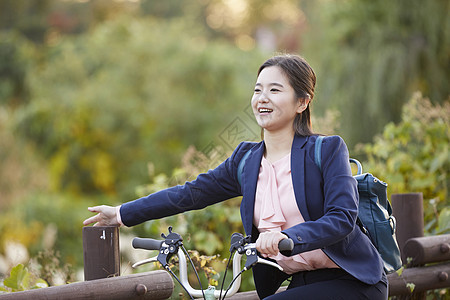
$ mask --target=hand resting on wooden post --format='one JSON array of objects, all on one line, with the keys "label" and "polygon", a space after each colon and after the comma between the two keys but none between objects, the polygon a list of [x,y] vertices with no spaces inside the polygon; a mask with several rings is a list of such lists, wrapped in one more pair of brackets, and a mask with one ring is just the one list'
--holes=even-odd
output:
[{"label": "hand resting on wooden post", "polygon": [[99,206],[89,207],[88,210],[95,213],[99,213],[98,214],[85,220],[83,223],[85,226],[90,224],[95,223],[94,226],[119,226],[121,225],[118,220],[117,215],[117,207],[115,207],[104,205]]}]

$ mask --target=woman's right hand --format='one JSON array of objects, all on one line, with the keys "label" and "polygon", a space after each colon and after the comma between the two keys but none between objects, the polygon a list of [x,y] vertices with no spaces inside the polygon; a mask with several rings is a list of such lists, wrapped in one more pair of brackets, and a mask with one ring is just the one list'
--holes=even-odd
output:
[{"label": "woman's right hand", "polygon": [[95,213],[99,213],[98,214],[85,220],[83,223],[85,226],[90,224],[95,223],[94,226],[120,226],[120,225],[117,218],[116,209],[118,208],[114,207],[105,205],[100,205],[102,206],[89,207],[88,210]]},{"label": "woman's right hand", "polygon": [[270,255],[274,255],[274,256],[278,255],[279,251],[278,246],[280,241],[288,238],[288,236],[278,231],[270,231],[272,232],[266,231],[268,232],[261,232],[256,242],[256,249],[260,252],[263,257],[267,257]]}]

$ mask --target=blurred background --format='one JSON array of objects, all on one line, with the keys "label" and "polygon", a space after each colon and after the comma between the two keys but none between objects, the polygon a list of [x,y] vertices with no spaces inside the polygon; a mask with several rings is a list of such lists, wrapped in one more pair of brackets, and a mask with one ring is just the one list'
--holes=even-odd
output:
[{"label": "blurred background", "polygon": [[[348,144],[350,155],[362,161],[365,169],[389,183],[388,193],[423,192],[426,234],[450,233],[450,205],[448,200],[450,159],[449,117],[450,37],[449,2],[445,0],[370,0],[189,0],[1,0],[0,5],[0,278],[7,276],[12,266],[23,263],[51,285],[83,280],[82,221],[91,215],[86,207],[101,204],[117,205],[171,185],[180,184],[217,165],[243,140],[259,141],[260,133],[249,106],[258,67],[269,57],[279,52],[300,54],[312,65],[318,77],[315,97],[312,103],[314,131],[341,135]],[[238,211],[239,199],[234,199],[217,206],[121,230],[123,274],[130,274],[129,262],[136,259],[137,252],[128,248],[131,236],[156,237],[170,225],[185,237],[187,248],[200,250],[199,255],[227,254],[231,232],[243,232]],[[248,276],[243,282],[243,290],[254,289]],[[224,264],[210,261],[220,271]]]}]

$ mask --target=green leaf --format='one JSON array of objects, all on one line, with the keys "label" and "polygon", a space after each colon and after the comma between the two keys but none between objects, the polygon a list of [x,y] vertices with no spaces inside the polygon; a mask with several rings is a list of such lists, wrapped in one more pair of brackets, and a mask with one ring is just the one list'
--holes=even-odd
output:
[{"label": "green leaf", "polygon": [[396,271],[397,275],[400,276],[402,275],[404,268],[405,267],[402,267]]},{"label": "green leaf", "polygon": [[31,288],[32,289],[43,288],[48,287],[48,283],[44,280],[40,278],[36,280],[36,281]]},{"label": "green leaf", "polygon": [[406,287],[410,289],[411,293],[413,292],[415,288],[415,284],[413,283],[408,283],[407,282]]},{"label": "green leaf", "polygon": [[22,263],[17,265],[11,271],[10,277],[9,277],[4,280],[4,284],[5,286],[10,288],[14,291],[21,291],[25,290],[29,288],[29,279],[30,275],[27,270]]},{"label": "green leaf", "polygon": [[[9,289],[5,288],[7,287],[5,286],[3,281],[0,281],[0,292],[5,292],[9,292]],[[1,294],[3,293],[0,293]]]}]

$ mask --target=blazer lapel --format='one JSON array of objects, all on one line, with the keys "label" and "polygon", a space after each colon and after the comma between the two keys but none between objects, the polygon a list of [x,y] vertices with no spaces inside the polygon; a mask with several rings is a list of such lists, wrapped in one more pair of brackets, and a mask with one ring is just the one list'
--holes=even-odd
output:
[{"label": "blazer lapel", "polygon": [[242,185],[243,197],[240,208],[244,229],[247,235],[252,234],[253,218],[256,190],[260,167],[262,157],[265,149],[264,142],[260,142],[255,148],[252,148],[251,152],[246,161],[244,167],[242,171]]},{"label": "blazer lapel", "polygon": [[[252,149],[250,154],[247,159],[243,169],[242,184],[243,197],[240,208],[244,229],[249,236],[252,232],[254,209],[256,190],[262,156],[263,156],[265,147],[264,142],[260,142],[256,147]],[[299,209],[305,221],[309,221],[310,217],[308,211],[305,200],[305,151],[304,146],[309,138],[305,137],[295,136],[293,142],[291,152],[291,174],[294,190],[294,192]]]},{"label": "blazer lapel", "polygon": [[305,221],[309,221],[310,219],[306,203],[305,184],[305,157],[306,155],[304,146],[308,138],[300,136],[295,136],[291,152],[291,173],[294,191],[295,197],[300,211]]}]

